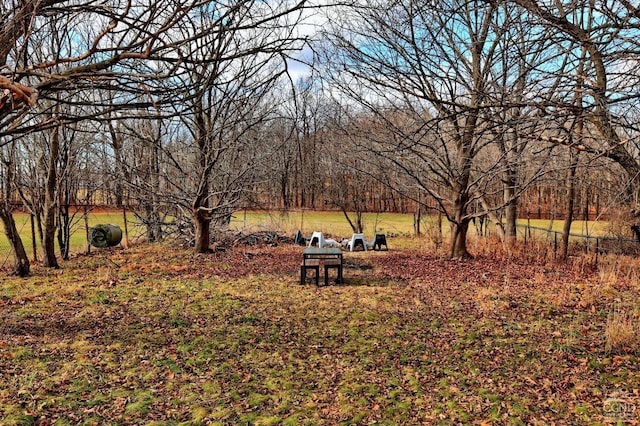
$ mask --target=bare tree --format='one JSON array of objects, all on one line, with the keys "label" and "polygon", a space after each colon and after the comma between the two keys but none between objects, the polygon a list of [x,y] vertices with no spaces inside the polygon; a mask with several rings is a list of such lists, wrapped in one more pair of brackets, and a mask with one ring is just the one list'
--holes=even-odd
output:
[{"label": "bare tree", "polygon": [[[381,159],[403,170],[413,184],[429,195],[421,199],[435,199],[451,224],[450,257],[468,257],[466,238],[470,220],[486,213],[485,209],[473,209],[493,178],[501,175],[505,165],[514,163],[485,155],[483,159],[493,159],[489,164],[480,164],[479,158],[494,142],[495,121],[488,112],[509,106],[515,100],[503,98],[505,80],[510,84],[510,77],[501,76],[508,71],[498,51],[505,45],[503,38],[511,36],[502,24],[505,12],[494,2],[472,1],[437,2],[412,2],[398,1],[391,5],[372,3],[358,5],[340,13],[340,18],[333,18],[333,29],[327,36],[332,41],[324,59],[332,64],[332,83],[336,85],[371,118],[359,120],[361,127],[360,148],[373,153]],[[403,190],[406,195],[411,192],[405,181]],[[503,157],[516,148],[504,148]],[[509,105],[495,104],[496,98]]]},{"label": "bare tree", "polygon": [[[172,144],[175,144],[176,128],[169,123],[164,123],[161,117],[150,119],[151,113],[142,113],[142,119],[121,121],[116,128],[113,123],[108,123],[113,147],[114,165],[112,173],[114,182],[120,182],[124,192],[119,196],[126,201],[127,208],[133,210],[136,217],[145,227],[147,242],[163,241],[166,233],[165,225],[168,215],[175,215],[177,210],[173,208],[177,198],[173,194],[173,185],[177,184],[176,176],[169,176],[164,170],[173,158],[170,153]],[[120,147],[116,151],[115,146]]]},{"label": "bare tree", "polygon": [[44,266],[53,267],[57,268],[58,264],[55,253],[55,233],[56,229],[55,222],[57,203],[58,175],[58,162],[60,151],[60,130],[57,126],[49,130],[50,135],[49,140],[49,148],[47,164],[47,175],[45,184],[44,217],[44,236],[43,240],[44,262]]},{"label": "bare tree", "polygon": [[[4,91],[0,99],[0,137],[4,137],[1,143],[13,143],[13,137],[86,120],[112,121],[114,111],[119,111],[118,119],[139,115],[138,110],[152,107],[158,111],[181,114],[183,105],[193,105],[196,98],[203,102],[206,96],[183,86],[185,71],[197,75],[201,70],[208,75],[208,88],[214,87],[217,96],[227,96],[232,88],[228,79],[244,74],[245,81],[256,78],[259,71],[248,68],[280,58],[284,62],[287,48],[291,47],[293,22],[288,18],[303,7],[304,2],[263,3],[254,1],[240,1],[224,4],[215,1],[181,0],[128,2],[93,0],[78,3],[72,0],[9,0],[0,4],[0,89]],[[50,241],[51,213],[57,183],[55,150],[56,144],[52,142],[48,170],[44,241]],[[244,71],[233,70],[233,66],[252,56],[260,59],[251,64],[245,61]],[[39,99],[48,101],[42,108],[30,109]],[[56,265],[50,255],[46,264]],[[209,138],[201,127],[203,140]],[[73,109],[59,107],[73,104]]]},{"label": "bare tree", "polygon": [[16,150],[15,145],[11,145],[7,147],[3,147],[3,151],[0,154],[0,160],[2,163],[2,169],[0,169],[2,174],[2,197],[0,200],[0,220],[2,221],[5,233],[9,241],[14,258],[14,264],[12,273],[18,276],[23,277],[28,275],[30,271],[30,263],[25,249],[19,234],[12,212],[11,194],[16,171],[15,156]]},{"label": "bare tree", "polygon": [[[640,26],[639,8],[626,1],[598,2],[589,0],[546,2],[534,0],[512,0],[530,14],[538,19],[538,25],[546,30],[548,34],[558,40],[557,46],[563,50],[572,63],[584,51],[584,58],[579,61],[586,64],[582,72],[565,74],[561,82],[563,97],[556,95],[554,103],[540,104],[540,110],[551,116],[557,115],[558,111],[568,112],[593,125],[600,135],[600,142],[571,144],[568,137],[554,139],[555,143],[569,145],[574,149],[606,157],[617,163],[626,171],[633,190],[633,202],[637,207],[640,188],[640,163],[638,159],[638,128],[631,112],[637,109],[637,101],[640,96],[640,42],[637,36]],[[575,105],[572,95],[578,89],[583,92],[581,105]],[[559,76],[564,75],[550,62],[548,71]],[[565,48],[566,44],[576,45],[571,51]]]},{"label": "bare tree", "polygon": [[195,252],[208,252],[210,245],[212,225],[223,226],[229,222],[232,212],[242,201],[243,190],[252,186],[255,180],[256,164],[264,159],[260,131],[278,110],[270,94],[286,71],[285,54],[298,46],[294,30],[303,3],[272,2],[267,4],[255,1],[239,1],[231,5],[212,4],[197,11],[183,28],[184,33],[206,35],[199,40],[194,40],[185,52],[185,60],[180,66],[182,72],[179,76],[185,94],[184,103],[186,107],[180,116],[181,125],[185,128],[185,151],[190,154],[184,158],[192,163],[179,165],[180,171],[188,173],[193,186],[183,188],[181,192],[189,196],[195,229]]},{"label": "bare tree", "polygon": [[287,95],[289,99],[283,102],[284,115],[291,124],[291,131],[288,142],[291,155],[291,165],[292,173],[289,184],[291,188],[292,203],[295,207],[306,208],[322,207],[323,187],[319,171],[321,170],[320,162],[321,152],[326,149],[322,144],[322,135],[326,131],[327,123],[328,108],[326,99],[318,84],[316,77],[308,75],[305,79],[300,79]]},{"label": "bare tree", "polygon": [[[70,0],[8,0],[0,5],[0,89],[4,90],[0,102],[0,144],[11,144],[20,136],[39,130],[53,129],[63,124],[100,116],[113,107],[112,103],[102,104],[90,93],[113,86],[121,96],[117,109],[135,109],[140,102],[147,104],[162,102],[162,91],[154,91],[153,81],[158,81],[173,65],[163,67],[159,59],[170,56],[169,65],[179,58],[176,45],[165,44],[165,38],[193,5],[170,1],[159,4],[104,2],[91,0],[81,3]],[[57,157],[58,134],[53,130],[48,160],[44,220],[45,265],[58,266],[53,249],[57,183]],[[63,105],[86,105],[85,109],[75,108],[71,110],[58,108]],[[38,100],[48,100],[39,108],[32,108]],[[5,191],[11,191],[11,182],[5,182]],[[18,233],[11,233],[8,237],[20,239]],[[142,64],[143,60],[153,64],[145,68]],[[159,13],[147,13],[151,7]],[[21,243],[12,240],[12,246]],[[7,199],[14,198],[8,192]],[[26,263],[26,257],[19,262]]]}]

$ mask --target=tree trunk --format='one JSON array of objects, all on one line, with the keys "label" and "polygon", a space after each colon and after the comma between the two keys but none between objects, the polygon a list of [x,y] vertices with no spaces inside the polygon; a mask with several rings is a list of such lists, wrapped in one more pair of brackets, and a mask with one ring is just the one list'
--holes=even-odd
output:
[{"label": "tree trunk", "polygon": [[[568,256],[569,240],[571,227],[574,216],[575,194],[575,178],[578,165],[579,154],[574,154],[570,149],[570,165],[568,173],[567,208],[562,237],[562,250],[561,255],[563,260],[567,260]],[[576,91],[576,108],[583,108],[583,93],[582,88],[583,84],[582,80],[578,80]],[[583,117],[578,116],[575,126],[574,133],[578,140],[581,141],[584,127]],[[578,70],[579,74],[583,75],[584,62],[586,49],[583,49],[582,58]],[[588,207],[585,216],[585,221],[588,221]]]},{"label": "tree trunk", "polygon": [[471,219],[466,216],[466,212],[468,196],[465,194],[460,194],[456,200],[453,209],[453,221],[451,221],[450,257],[453,259],[463,259],[472,257],[467,250],[467,236],[469,225]]},{"label": "tree trunk", "polygon": [[65,203],[64,207],[61,205],[59,209],[58,220],[58,234],[57,234],[61,257],[64,260],[68,260],[69,258],[71,230],[71,216],[69,212],[69,205]]},{"label": "tree trunk", "polygon": [[115,186],[114,190],[115,196],[115,207],[122,208],[124,203],[123,196],[124,191],[121,179],[124,179],[124,169],[122,155],[122,147],[123,149],[122,137],[118,132],[111,121],[108,124],[109,131],[111,136],[111,145],[112,145],[115,163],[115,177],[114,181]]},{"label": "tree trunk", "polygon": [[55,268],[59,267],[55,252],[55,234],[56,230],[55,223],[55,207],[45,205],[45,211],[44,215],[45,217],[44,238],[42,243],[43,249],[43,265],[47,267]]},{"label": "tree trunk", "polygon": [[[590,208],[589,191],[588,187],[585,187],[584,192],[584,211],[583,215],[584,221],[589,221],[590,219]],[[637,200],[635,203],[637,204]]]},{"label": "tree trunk", "polygon": [[32,212],[30,215],[31,234],[31,238],[33,253],[33,258],[34,262],[37,262],[38,258],[37,251],[37,242],[35,224],[35,220],[34,215]]},{"label": "tree trunk", "polygon": [[505,209],[505,218],[504,237],[505,245],[509,248],[513,248],[517,239],[517,200],[511,198]]},{"label": "tree trunk", "polygon": [[436,246],[438,249],[441,247],[443,240],[442,224],[443,220],[443,214],[441,210],[438,210],[437,222],[436,241]]},{"label": "tree trunk", "polygon": [[50,148],[48,163],[47,178],[45,190],[44,217],[44,236],[42,245],[44,254],[43,265],[47,267],[55,268],[59,268],[55,253],[55,236],[56,228],[55,224],[56,208],[57,167],[57,162],[59,151],[59,129],[53,129],[51,137]]},{"label": "tree trunk", "polygon": [[161,154],[159,144],[157,142],[151,146],[152,155],[150,159],[150,182],[152,189],[152,193],[149,198],[150,204],[150,210],[148,216],[153,235],[154,241],[162,241],[164,236],[163,235],[161,222],[162,222],[160,211],[160,202],[158,194],[161,193],[160,182],[160,166],[159,161]]},{"label": "tree trunk", "polygon": [[207,214],[202,212],[198,208],[194,208],[195,230],[195,249],[196,253],[206,253],[210,252],[210,228],[211,220]]},{"label": "tree trunk", "polygon": [[492,210],[490,206],[485,197],[479,195],[479,199],[481,204],[487,213],[486,213],[489,220],[495,224],[495,229],[499,237],[502,242],[506,242],[506,235],[505,226],[502,222],[501,217],[498,216],[494,210]]},{"label": "tree trunk", "polygon": [[470,221],[471,220],[465,219],[459,222],[451,222],[451,229],[450,252],[450,258],[455,259],[467,259],[472,257],[467,250],[467,234]]},{"label": "tree trunk", "polygon": [[538,197],[537,202],[537,219],[542,219],[542,215],[543,195],[543,190],[541,185],[537,185],[537,193]]},{"label": "tree trunk", "polygon": [[504,201],[506,202],[505,213],[504,242],[507,248],[514,248],[517,237],[517,204],[518,202],[516,198],[517,171],[509,167],[505,173],[504,179],[506,184],[505,184],[503,192]]},{"label": "tree trunk", "polygon": [[88,212],[86,209],[86,205],[83,217],[85,229],[85,237],[87,242],[85,254],[90,254],[91,250],[91,245],[89,241],[90,241],[89,232],[90,227],[89,226],[88,216]]},{"label": "tree trunk", "polygon": [[344,217],[345,217],[354,233],[363,233],[362,213],[363,212],[356,208],[356,222],[354,223],[349,216],[345,205],[341,205],[341,209],[343,213]]},{"label": "tree trunk", "polygon": [[566,217],[564,222],[562,238],[562,257],[565,261],[568,257],[568,251],[570,231],[573,219],[574,206],[575,202],[575,178],[578,161],[578,155],[572,156],[571,163],[568,174],[567,208]]},{"label": "tree trunk", "polygon": [[126,207],[123,206],[122,209],[123,216],[124,234],[124,246],[125,248],[129,248],[130,246],[128,230],[128,226],[127,211]]},{"label": "tree trunk", "polygon": [[13,186],[13,179],[15,170],[13,165],[13,161],[15,154],[15,143],[11,147],[8,159],[3,158],[4,167],[5,165],[3,187],[0,209],[0,219],[4,226],[5,234],[9,242],[14,258],[14,265],[12,273],[20,277],[25,277],[29,275],[30,271],[30,263],[25,249],[15,223],[13,215],[9,207],[11,196],[11,190]]},{"label": "tree trunk", "polygon": [[12,273],[20,277],[25,277],[29,275],[30,271],[30,263],[25,249],[16,226],[12,213],[7,208],[0,208],[0,218],[3,223],[6,235],[9,241],[14,258],[14,265]]}]

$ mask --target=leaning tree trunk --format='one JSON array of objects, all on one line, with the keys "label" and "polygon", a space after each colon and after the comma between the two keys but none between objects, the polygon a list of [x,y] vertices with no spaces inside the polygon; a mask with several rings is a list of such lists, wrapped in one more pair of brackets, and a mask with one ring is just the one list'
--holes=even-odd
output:
[{"label": "leaning tree trunk", "polygon": [[[28,276],[30,272],[30,263],[18,230],[12,213],[9,207],[11,195],[11,189],[13,185],[14,168],[11,160],[4,160],[5,169],[2,196],[0,208],[0,219],[4,226],[5,234],[9,242],[14,259],[14,265],[12,273],[20,277]],[[14,159],[15,143],[11,148],[10,158]]]},{"label": "leaning tree trunk", "polygon": [[481,195],[476,195],[479,199],[482,205],[486,212],[488,219],[495,224],[495,230],[497,233],[500,240],[506,244],[506,233],[505,226],[502,222],[502,220],[491,207],[485,197]]},{"label": "leaning tree trunk", "polygon": [[354,223],[351,219],[346,209],[345,205],[340,206],[344,216],[345,217],[354,233],[363,233],[363,223],[362,216],[363,214],[359,207],[356,207],[356,222]]},{"label": "leaning tree trunk", "polygon": [[30,263],[25,249],[16,226],[12,213],[7,208],[0,208],[0,218],[4,226],[5,233],[9,241],[14,258],[14,265],[12,273],[20,277],[28,276],[30,272]]}]

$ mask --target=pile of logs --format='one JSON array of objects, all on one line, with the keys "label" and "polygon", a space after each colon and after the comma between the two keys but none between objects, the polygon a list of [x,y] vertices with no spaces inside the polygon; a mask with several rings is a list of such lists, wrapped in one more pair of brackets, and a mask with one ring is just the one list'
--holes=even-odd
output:
[{"label": "pile of logs", "polygon": [[247,234],[240,232],[232,232],[228,232],[220,233],[215,236],[215,245],[218,247],[230,247],[242,245],[255,246],[261,245],[276,246],[285,243],[291,244],[295,241],[292,237],[288,237],[273,231],[258,231]]}]

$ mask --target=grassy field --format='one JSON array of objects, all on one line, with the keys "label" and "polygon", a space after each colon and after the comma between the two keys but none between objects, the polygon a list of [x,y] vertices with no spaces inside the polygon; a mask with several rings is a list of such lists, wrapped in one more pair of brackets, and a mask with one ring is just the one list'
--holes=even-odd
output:
[{"label": "grassy field", "polygon": [[[342,212],[324,211],[295,211],[283,213],[279,212],[269,212],[239,211],[234,214],[231,224],[235,229],[251,228],[272,230],[276,229],[293,234],[297,230],[301,230],[304,235],[309,235],[315,231],[320,231],[329,236],[343,238],[351,237],[352,231]],[[378,213],[363,213],[363,220],[366,236],[372,236],[376,233],[380,233],[403,236],[410,236],[414,234],[414,214]],[[600,221],[573,221],[571,231],[575,234],[599,236],[606,236],[609,230],[609,223]],[[558,220],[552,221],[519,219],[518,224],[522,231],[527,225],[553,231],[563,231],[563,221]],[[432,232],[437,225],[437,216],[424,216],[421,222],[421,229],[423,233]],[[445,235],[448,231],[446,219],[443,218],[442,230]],[[472,225],[470,234],[474,236],[476,228]]]},{"label": "grassy field", "polygon": [[[343,214],[335,211],[297,211],[285,213],[275,212],[237,211],[232,218],[231,228],[243,232],[254,230],[276,230],[291,236],[300,228],[305,236],[310,236],[313,231],[323,232],[326,237],[337,239],[350,238],[353,232]],[[412,214],[375,213],[364,213],[365,235],[367,239],[373,238],[373,233],[382,233],[392,236],[412,236],[414,232],[413,223],[414,219]],[[73,221],[70,253],[81,253],[86,250],[87,244],[84,217],[78,213]],[[124,230],[124,217],[121,211],[100,210],[88,212],[88,227],[106,223],[118,225]],[[605,222],[591,222],[575,221],[572,227],[573,234],[607,235],[609,225]],[[29,216],[25,214],[16,214],[15,219],[28,253],[33,258],[31,227]],[[520,239],[524,239],[525,225],[556,231],[562,231],[563,221],[530,220],[522,219],[519,223]],[[421,222],[421,232],[429,237],[434,237],[437,229],[437,217],[427,215]],[[132,213],[127,214],[129,238],[133,241],[145,232]],[[3,236],[0,239],[0,267],[9,267],[11,263],[11,256],[7,238]],[[552,238],[553,235],[538,230],[531,233],[534,239]],[[448,227],[444,219],[442,229],[445,240],[448,234]],[[416,242],[409,239],[402,239],[403,244],[408,247]],[[470,237],[476,236],[476,228],[471,226]],[[37,239],[36,245],[40,248],[40,243]]]},{"label": "grassy field", "polygon": [[640,409],[640,269],[635,259],[602,259],[595,270],[587,258],[561,264],[534,261],[529,255],[505,257],[488,246],[472,261],[450,261],[429,250],[398,249],[404,237],[394,237],[391,251],[345,253],[345,285],[298,285],[301,248],[293,245],[236,247],[205,256],[172,246],[142,245],[73,258],[58,271],[35,267],[29,279],[0,278],[0,425],[357,425],[366,424],[401,425],[557,425],[638,424]]},{"label": "grassy field", "polygon": [[[72,220],[72,233],[70,245],[70,253],[79,253],[85,251],[87,244],[84,216],[79,212]],[[88,225],[90,227],[100,224],[114,224],[120,226],[124,231],[124,217],[122,211],[110,210],[100,210],[87,213]],[[14,215],[17,227],[29,255],[33,254],[33,238],[31,230],[30,215],[19,213]],[[135,238],[142,234],[141,227],[137,224],[134,215],[129,213],[127,217],[130,238]],[[0,239],[0,257],[7,262],[4,258],[10,255],[9,243],[4,235],[4,227],[0,224],[3,235]],[[36,244],[39,249],[40,246],[39,236],[36,240]]]},{"label": "grassy field", "polygon": [[[282,213],[278,212],[251,212],[239,211],[234,214],[231,226],[237,229],[252,227],[258,229],[276,229],[294,234],[296,230],[301,230],[303,234],[309,235],[316,230],[331,237],[350,237],[353,232],[342,212],[324,211],[298,211]],[[408,236],[413,234],[413,216],[409,214],[379,213],[364,213],[363,220],[366,234],[382,233]],[[434,223],[436,218],[427,218],[426,223]],[[356,219],[352,215],[352,220]]]},{"label": "grassy field", "polygon": [[[603,236],[612,236],[610,232],[610,223],[603,221],[573,221],[571,228],[571,233],[578,235]],[[521,230],[528,226],[544,229],[557,232],[563,232],[564,220],[556,220],[552,221],[539,219],[533,219],[529,220],[525,219],[518,219],[518,225],[521,229]]]}]

